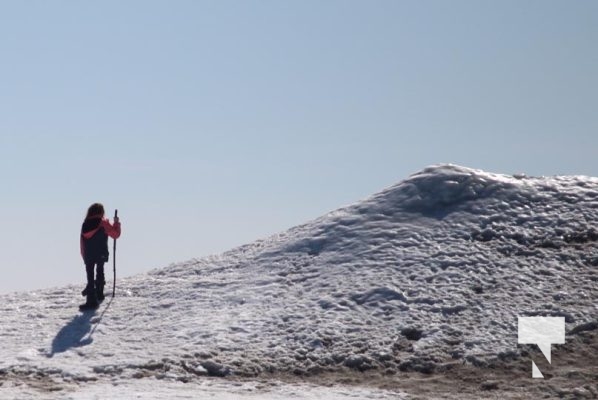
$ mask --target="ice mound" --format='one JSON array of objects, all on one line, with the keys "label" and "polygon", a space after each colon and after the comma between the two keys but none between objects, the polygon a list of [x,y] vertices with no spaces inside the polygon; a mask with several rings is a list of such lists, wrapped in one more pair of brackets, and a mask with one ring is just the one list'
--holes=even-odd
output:
[{"label": "ice mound", "polygon": [[[11,329],[3,333],[2,361],[5,373],[18,365],[40,365],[63,376],[80,375],[136,377],[159,376],[182,380],[204,375],[226,376],[231,375],[252,376],[274,373],[310,374],[347,370],[416,371],[431,373],[456,363],[483,366],[506,357],[518,357],[517,316],[565,316],[569,334],[582,327],[595,326],[598,294],[598,212],[598,179],[585,177],[536,178],[500,175],[452,165],[437,165],[426,169],[369,198],[279,234],[216,256],[174,265],[120,282],[118,296],[95,325],[89,338],[64,339],[53,350],[52,341],[74,314],[77,288],[2,296],[0,322]],[[34,323],[38,324],[34,334],[23,334]],[[22,353],[34,347],[40,354]]]}]

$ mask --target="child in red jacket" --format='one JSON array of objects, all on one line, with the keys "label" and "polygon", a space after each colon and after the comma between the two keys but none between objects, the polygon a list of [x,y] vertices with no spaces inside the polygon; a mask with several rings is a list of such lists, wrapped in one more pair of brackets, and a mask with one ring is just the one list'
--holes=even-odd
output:
[{"label": "child in red jacket", "polygon": [[[104,295],[103,291],[105,283],[104,268],[104,263],[108,261],[109,256],[108,245],[108,236],[117,239],[121,233],[121,226],[118,217],[115,217],[112,225],[107,218],[104,218],[104,208],[102,204],[98,203],[94,203],[89,208],[85,219],[82,225],[80,241],[81,253],[86,267],[87,281],[86,289],[82,293],[87,299],[85,304],[80,307],[84,309],[93,309],[98,307],[100,301],[104,300]],[[94,269],[97,265],[97,272],[95,282],[94,279]]]}]

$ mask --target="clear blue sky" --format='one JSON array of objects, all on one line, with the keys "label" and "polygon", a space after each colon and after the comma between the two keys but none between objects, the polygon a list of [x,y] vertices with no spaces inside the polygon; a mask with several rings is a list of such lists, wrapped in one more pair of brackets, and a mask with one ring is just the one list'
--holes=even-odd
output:
[{"label": "clear blue sky", "polygon": [[467,1],[307,1],[16,1],[0,1],[0,175],[2,183],[0,293],[84,282],[84,271],[78,252],[79,229],[87,205],[101,200],[111,214],[118,207],[124,232],[118,246],[119,275],[130,275],[174,262],[220,252],[285,229],[362,198],[400,180],[430,164],[448,162],[504,173],[524,172],[531,175],[575,174],[598,175],[598,1],[531,1]]}]

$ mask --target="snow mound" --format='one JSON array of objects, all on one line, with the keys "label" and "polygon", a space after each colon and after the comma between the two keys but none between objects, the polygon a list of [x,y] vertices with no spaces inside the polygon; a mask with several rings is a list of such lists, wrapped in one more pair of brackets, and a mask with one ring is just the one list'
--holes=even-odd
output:
[{"label": "snow mound", "polygon": [[52,382],[75,382],[90,379],[132,379],[148,377],[185,381],[201,376],[254,376],[272,374],[314,375],[324,372],[380,370],[390,374],[400,371],[436,372],[460,362],[479,366],[491,365],[495,360],[518,356],[517,316],[565,316],[569,335],[580,327],[595,326],[598,292],[598,231],[598,179],[580,176],[539,178],[500,175],[452,165],[436,165],[364,200],[287,231],[219,255],[170,266],[119,282],[117,298],[93,315],[76,313],[78,287],[2,296],[0,322],[3,327],[0,376],[36,373],[51,377]]}]

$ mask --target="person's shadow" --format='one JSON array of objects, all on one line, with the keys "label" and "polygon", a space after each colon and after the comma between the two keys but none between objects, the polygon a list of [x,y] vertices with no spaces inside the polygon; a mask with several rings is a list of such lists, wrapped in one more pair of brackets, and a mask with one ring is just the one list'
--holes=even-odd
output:
[{"label": "person's shadow", "polygon": [[55,354],[65,352],[72,348],[81,347],[91,344],[94,341],[92,336],[95,330],[100,323],[103,316],[111,304],[112,300],[111,299],[107,306],[99,317],[99,319],[94,320],[94,326],[92,330],[92,318],[97,315],[96,310],[86,311],[76,316],[63,327],[56,335],[52,342],[52,347],[50,352],[45,355],[49,358],[53,357]]}]

